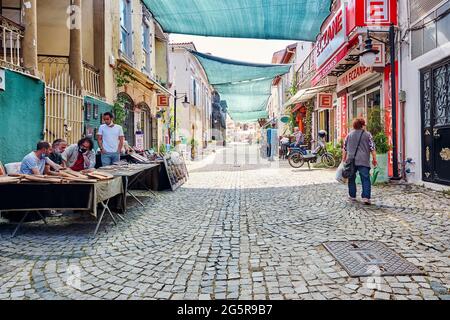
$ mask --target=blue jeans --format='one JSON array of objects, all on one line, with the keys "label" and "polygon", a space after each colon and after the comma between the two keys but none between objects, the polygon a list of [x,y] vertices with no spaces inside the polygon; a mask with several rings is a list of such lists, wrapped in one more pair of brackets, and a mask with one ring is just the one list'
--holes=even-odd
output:
[{"label": "blue jeans", "polygon": [[[362,192],[361,197],[367,199],[371,199],[371,188],[370,173],[370,169],[369,167],[361,166],[356,166],[356,171],[359,172],[361,180],[362,186]],[[349,196],[353,198],[356,198],[357,190],[356,182],[355,181],[356,177],[356,173],[355,175],[349,178],[348,182]]]},{"label": "blue jeans", "polygon": [[101,154],[102,167],[103,166],[107,166],[111,165],[116,162],[120,161],[120,154],[116,152],[114,153],[109,153]]}]

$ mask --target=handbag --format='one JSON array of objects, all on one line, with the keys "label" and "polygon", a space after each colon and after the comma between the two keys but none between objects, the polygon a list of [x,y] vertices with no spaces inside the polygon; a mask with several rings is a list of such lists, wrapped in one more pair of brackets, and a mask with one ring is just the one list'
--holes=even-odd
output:
[{"label": "handbag", "polygon": [[363,130],[360,136],[359,140],[355,153],[353,157],[348,157],[348,158],[344,164],[344,167],[342,173],[343,178],[347,179],[354,176],[356,173],[356,166],[355,162],[356,156],[362,139],[363,133],[364,135],[364,130]]}]

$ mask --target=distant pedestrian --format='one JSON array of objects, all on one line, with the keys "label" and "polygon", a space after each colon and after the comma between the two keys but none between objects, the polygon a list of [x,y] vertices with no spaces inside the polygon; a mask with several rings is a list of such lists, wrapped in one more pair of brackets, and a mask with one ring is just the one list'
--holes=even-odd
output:
[{"label": "distant pedestrian", "polygon": [[343,154],[343,159],[344,163],[348,159],[355,159],[356,170],[354,175],[348,179],[349,200],[356,201],[357,188],[356,185],[356,172],[359,172],[362,184],[362,195],[361,195],[363,203],[369,205],[371,204],[371,190],[370,171],[371,167],[370,162],[370,154],[372,154],[372,163],[375,168],[377,166],[377,162],[375,145],[371,134],[365,130],[366,123],[364,119],[358,118],[353,121],[353,129],[348,135],[345,140]]},{"label": "distant pedestrian", "polygon": [[276,124],[272,124],[272,128],[268,130],[268,135],[269,155],[269,161],[274,161],[274,158],[275,154],[278,154],[279,144],[278,130],[276,128]]},{"label": "distant pedestrian", "polygon": [[101,160],[103,166],[108,166],[120,161],[120,156],[124,143],[124,133],[122,127],[113,123],[114,117],[111,112],[107,112],[103,114],[103,118],[104,124],[100,126],[98,133],[98,142],[101,152]]}]

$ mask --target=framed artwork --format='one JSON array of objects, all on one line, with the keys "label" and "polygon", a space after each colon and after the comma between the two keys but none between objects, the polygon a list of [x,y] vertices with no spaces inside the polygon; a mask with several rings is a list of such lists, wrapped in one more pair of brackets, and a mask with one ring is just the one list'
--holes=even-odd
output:
[{"label": "framed artwork", "polygon": [[92,104],[90,103],[85,103],[85,119],[86,121],[90,121],[91,119],[92,108]]},{"label": "framed artwork", "polygon": [[98,119],[99,115],[99,106],[95,104],[93,107],[93,115],[94,119]]}]

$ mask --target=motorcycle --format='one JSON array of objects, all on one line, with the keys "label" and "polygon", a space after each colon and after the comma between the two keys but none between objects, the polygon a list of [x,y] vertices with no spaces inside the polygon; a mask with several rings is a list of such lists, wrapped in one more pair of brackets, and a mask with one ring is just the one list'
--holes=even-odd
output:
[{"label": "motorcycle", "polygon": [[319,146],[314,151],[308,150],[306,145],[302,145],[297,147],[288,148],[288,161],[291,166],[292,167],[297,169],[302,167],[306,161],[308,168],[311,169],[310,163],[323,163],[326,167],[331,168],[335,167],[336,161],[331,153],[327,151],[325,143],[319,141]]}]

